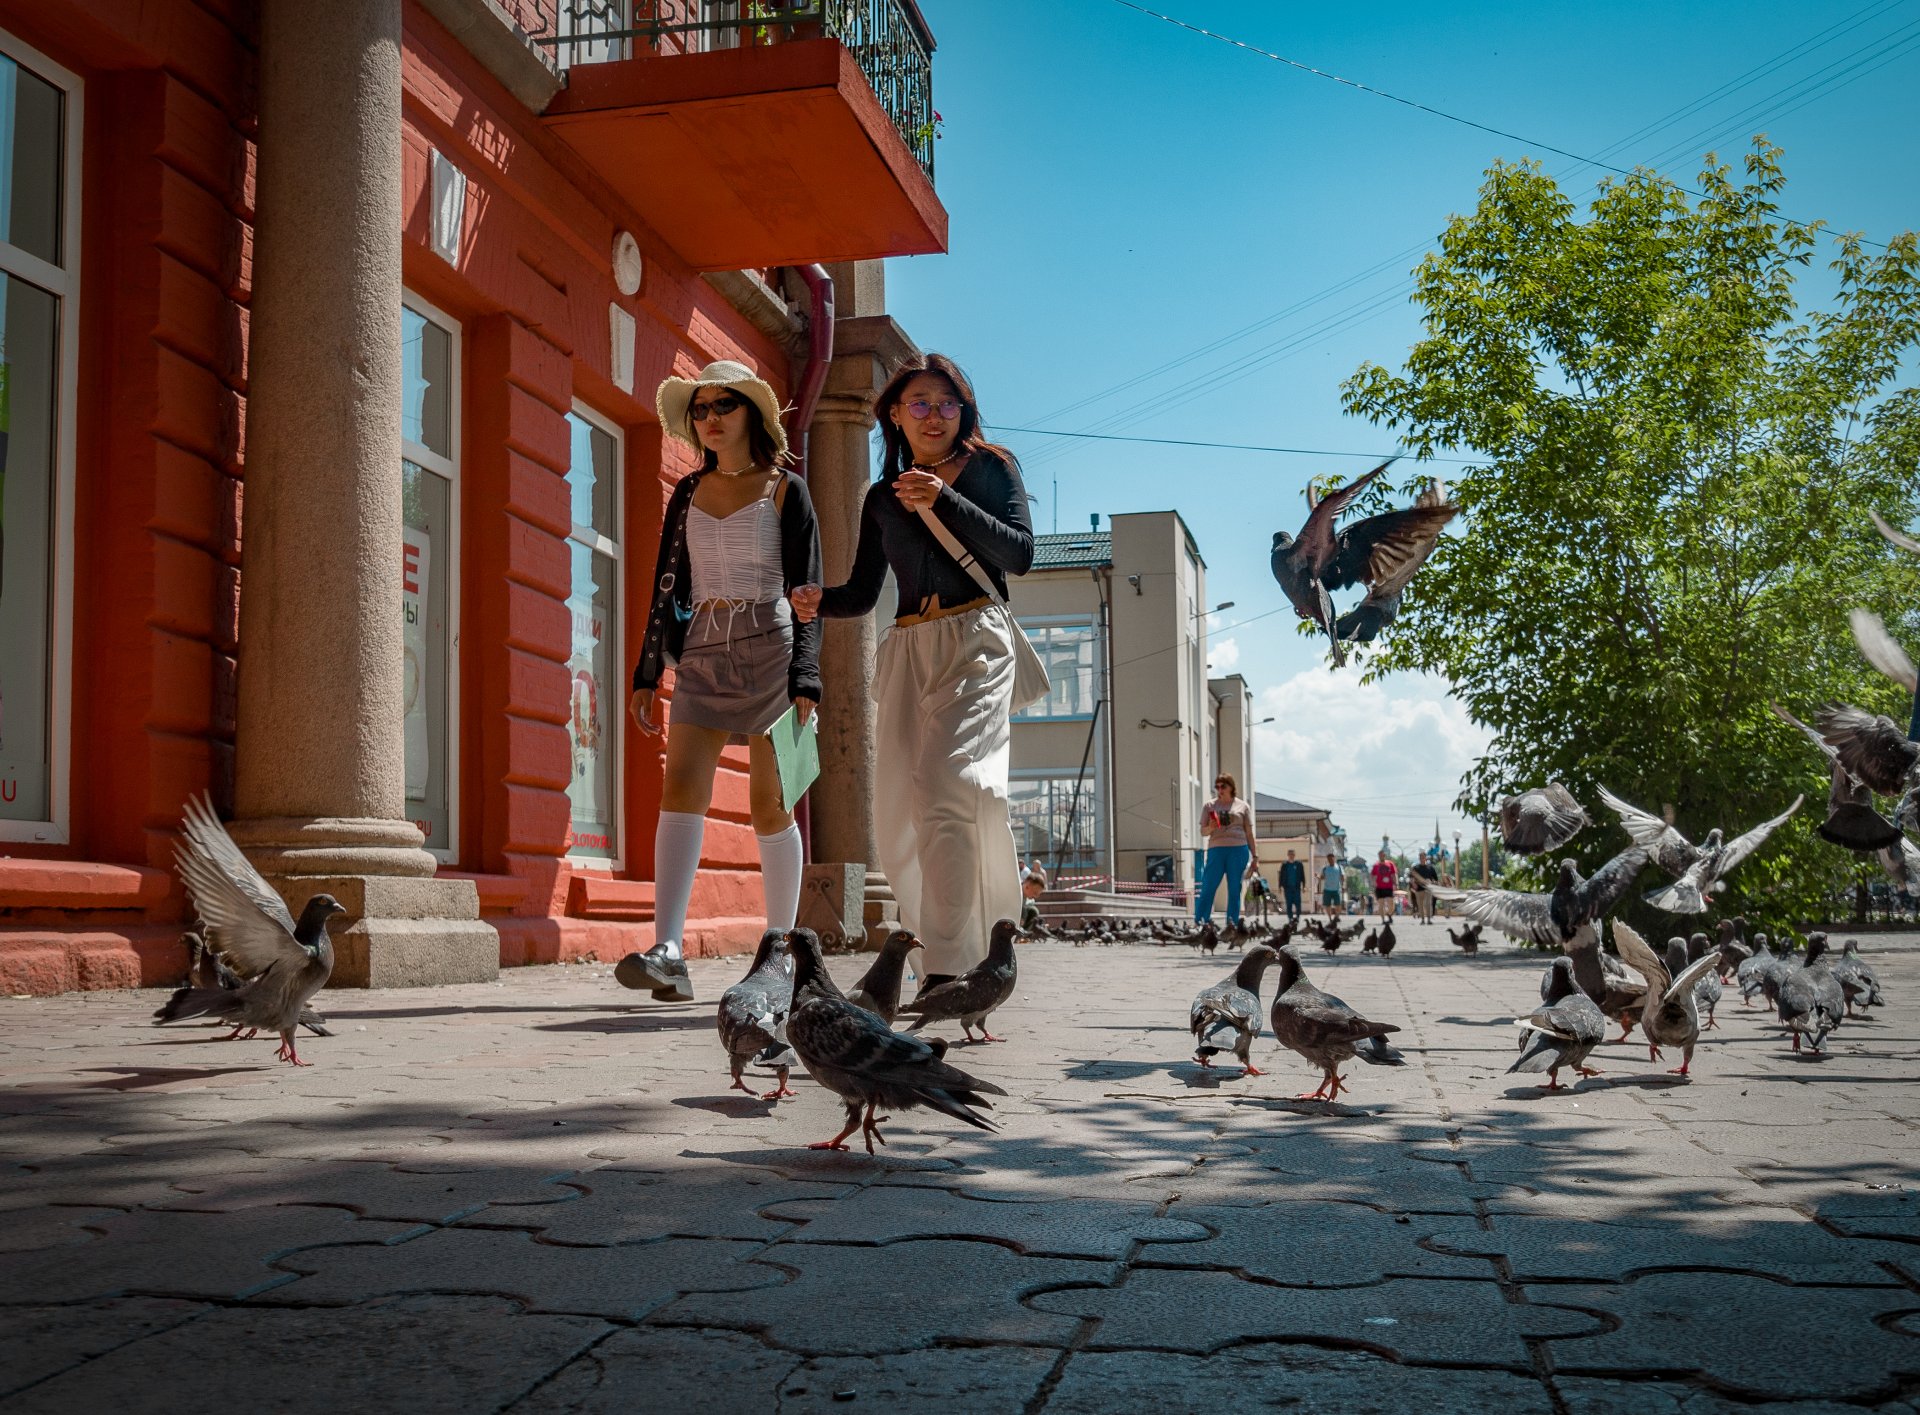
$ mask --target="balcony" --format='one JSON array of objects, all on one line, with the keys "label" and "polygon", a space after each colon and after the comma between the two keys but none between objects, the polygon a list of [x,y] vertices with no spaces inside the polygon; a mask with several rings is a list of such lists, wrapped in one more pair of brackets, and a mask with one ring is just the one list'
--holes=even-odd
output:
[{"label": "balcony", "polygon": [[533,41],[552,53],[567,82],[541,119],[640,212],[693,268],[706,271],[855,260],[945,251],[948,219],[931,183],[937,122],[931,99],[932,37],[913,0],[545,0]]}]

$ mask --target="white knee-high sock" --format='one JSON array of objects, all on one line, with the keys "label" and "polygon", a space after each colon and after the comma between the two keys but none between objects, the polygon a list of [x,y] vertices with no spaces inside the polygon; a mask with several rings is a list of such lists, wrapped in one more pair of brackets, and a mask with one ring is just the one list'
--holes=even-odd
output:
[{"label": "white knee-high sock", "polygon": [[690,898],[702,848],[705,820],[704,815],[664,811],[659,814],[655,850],[655,934],[657,943],[665,944],[670,957],[682,957],[682,941]]},{"label": "white knee-high sock", "polygon": [[770,835],[756,835],[759,848],[768,929],[790,930],[795,926],[804,866],[804,853],[801,835],[797,825],[791,823],[784,830]]}]

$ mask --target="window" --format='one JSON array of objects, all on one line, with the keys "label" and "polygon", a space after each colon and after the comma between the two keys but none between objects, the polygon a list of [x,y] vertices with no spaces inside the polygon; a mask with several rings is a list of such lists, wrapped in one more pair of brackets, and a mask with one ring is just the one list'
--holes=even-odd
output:
[{"label": "window", "polygon": [[63,844],[66,838],[74,404],[77,370],[79,80],[0,33],[0,839]]},{"label": "window", "polygon": [[1092,620],[1057,622],[1022,620],[1022,626],[1047,669],[1051,686],[1049,695],[1019,712],[1015,720],[1037,720],[1091,717],[1099,696],[1099,635]]},{"label": "window", "polygon": [[568,415],[572,449],[568,474],[572,523],[570,537],[572,650],[568,665],[572,697],[569,725],[572,747],[569,854],[576,859],[614,863],[619,859],[619,747],[624,711],[619,603],[618,487],[622,448],[618,434],[580,409]]},{"label": "window", "polygon": [[[1091,765],[1082,778],[1072,771],[1014,775],[1009,783],[1009,811],[1020,858],[1039,857],[1051,869],[1057,856],[1060,866],[1067,869],[1097,869],[1101,858],[1100,815],[1095,772]],[[1075,798],[1076,779],[1078,783],[1077,808]]]},{"label": "window", "polygon": [[592,64],[623,60],[631,57],[632,46],[629,38],[601,38],[611,32],[624,31],[632,27],[634,17],[630,0],[561,0],[557,15],[557,36],[563,41],[554,49],[561,68],[577,64]]},{"label": "window", "polygon": [[404,745],[407,809],[414,824],[426,835],[426,848],[444,861],[455,859],[455,677],[457,561],[457,325],[409,295],[403,307],[402,493],[403,497],[402,572]]}]

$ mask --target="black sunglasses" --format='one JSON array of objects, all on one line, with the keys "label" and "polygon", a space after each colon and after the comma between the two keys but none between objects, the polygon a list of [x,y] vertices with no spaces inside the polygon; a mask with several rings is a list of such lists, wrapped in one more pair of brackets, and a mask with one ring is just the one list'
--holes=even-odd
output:
[{"label": "black sunglasses", "polygon": [[696,402],[690,405],[688,412],[689,418],[696,423],[705,421],[709,415],[726,416],[744,406],[746,400],[732,395],[722,395],[707,402]]}]

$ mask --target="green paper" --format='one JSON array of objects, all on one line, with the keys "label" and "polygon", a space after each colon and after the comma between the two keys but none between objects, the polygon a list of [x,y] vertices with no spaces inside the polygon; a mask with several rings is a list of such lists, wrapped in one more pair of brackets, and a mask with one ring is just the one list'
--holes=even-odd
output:
[{"label": "green paper", "polygon": [[816,720],[811,718],[803,725],[799,720],[796,706],[791,706],[770,730],[782,788],[784,809],[791,813],[821,772]]}]

